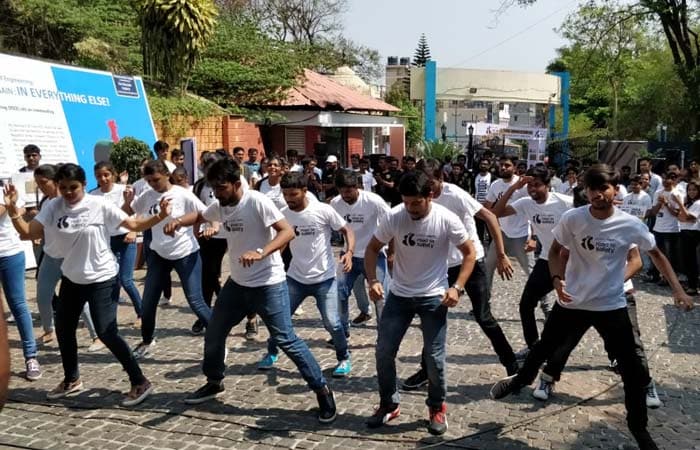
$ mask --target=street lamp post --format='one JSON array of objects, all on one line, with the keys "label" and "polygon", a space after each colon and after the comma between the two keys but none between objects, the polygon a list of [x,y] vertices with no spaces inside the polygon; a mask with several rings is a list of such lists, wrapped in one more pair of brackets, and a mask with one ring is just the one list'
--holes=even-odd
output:
[{"label": "street lamp post", "polygon": [[474,153],[473,148],[473,136],[474,128],[471,123],[468,128],[468,143],[467,168],[470,172],[472,170],[473,166]]},{"label": "street lamp post", "polygon": [[445,123],[444,122],[441,126],[441,135],[443,142],[446,142],[447,135],[446,137],[447,130],[447,127]]}]

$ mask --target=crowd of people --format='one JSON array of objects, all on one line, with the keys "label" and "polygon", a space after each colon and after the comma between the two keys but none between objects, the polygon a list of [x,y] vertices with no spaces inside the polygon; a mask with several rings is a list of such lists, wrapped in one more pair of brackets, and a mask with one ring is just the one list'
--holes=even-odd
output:
[{"label": "crowd of people", "polygon": [[[353,363],[348,344],[352,328],[377,319],[376,368],[380,402],[366,425],[377,429],[400,415],[400,390],[415,390],[427,385],[428,431],[439,436],[447,431],[446,372],[447,311],[468,295],[475,320],[487,337],[507,375],[490,389],[492,398],[500,399],[538,380],[533,397],[548,400],[571,352],[591,326],[604,340],[611,368],[622,376],[629,429],[643,450],[657,448],[647,430],[647,409],[661,406],[645,355],[637,321],[632,276],[645,269],[644,281],[669,285],[677,306],[690,309],[698,287],[697,247],[700,242],[700,185],[697,161],[691,161],[687,170],[669,162],[661,177],[652,171],[651,160],[640,158],[638,174],[590,161],[568,161],[562,170],[541,164],[530,167],[510,156],[482,155],[470,171],[462,154],[454,160],[351,156],[345,168],[334,154],[324,158],[322,169],[317,159],[289,149],[284,156],[261,156],[256,148],[202,152],[196,182],[190,186],[182,152],[159,140],[154,146],[155,158],[142,161],[140,179],[131,185],[107,160],[91,168],[99,186],[88,192],[85,169],[75,164],[42,165],[39,147],[25,146],[25,172],[32,172],[42,198],[37,205],[26,209],[14,185],[5,185],[0,217],[0,281],[20,334],[28,381],[41,377],[37,348],[57,338],[65,376],[46,396],[53,400],[83,391],[78,365],[76,331],[81,315],[94,340],[87,351],[110,350],[128,374],[131,387],[121,404],[135,406],[152,394],[153,386],[141,369],[141,362],[156,352],[158,305],[171,301],[171,271],[178,272],[186,300],[196,317],[190,331],[204,335],[202,371],[207,381],[184,400],[191,404],[203,403],[223,393],[227,355],[226,340],[232,328],[246,319],[246,338],[255,339],[260,320],[269,332],[267,349],[257,368],[272,371],[282,351],[292,360],[319,402],[318,422],[331,424],[337,417],[334,394],[310,348],[294,331],[293,316],[306,298],[313,298],[338,360],[331,377],[350,377]],[[510,281],[514,260],[528,276],[518,304],[525,346],[515,352],[490,309],[494,274]],[[417,373],[398,383],[395,356],[414,316],[420,317],[424,345]],[[43,334],[36,340],[25,291],[24,254],[20,239],[38,243],[37,301]],[[132,303],[142,341],[133,349],[118,335],[117,310],[122,288]],[[143,293],[132,280],[140,232],[147,269]],[[228,253],[230,276],[221,284],[222,259]],[[359,315],[350,319],[350,293],[356,298]],[[535,316],[538,305],[547,319],[540,331]],[[338,257],[332,246],[342,246]]]}]

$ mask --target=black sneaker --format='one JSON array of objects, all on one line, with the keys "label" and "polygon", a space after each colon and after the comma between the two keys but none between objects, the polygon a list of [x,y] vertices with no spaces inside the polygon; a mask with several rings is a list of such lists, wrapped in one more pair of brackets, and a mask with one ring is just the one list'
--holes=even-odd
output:
[{"label": "black sneaker", "polygon": [[204,332],[205,328],[204,324],[198,319],[198,321],[197,319],[193,325],[192,324],[191,333],[194,335],[200,335]]},{"label": "black sneaker", "polygon": [[361,312],[356,318],[351,321],[351,326],[360,326],[365,323],[371,320],[372,316],[363,312]]},{"label": "black sneaker", "polygon": [[333,393],[327,385],[315,393],[316,394],[319,406],[319,412],[318,419],[321,424],[329,424],[336,420],[337,416],[336,411],[336,406]]},{"label": "black sneaker", "polygon": [[426,372],[421,368],[420,370],[408,378],[402,383],[401,388],[406,391],[410,391],[419,389],[423,386],[427,385],[428,379]]},{"label": "black sneaker", "polygon": [[198,404],[203,403],[216,397],[225,390],[223,382],[207,382],[206,384],[190,395],[183,400],[187,404]]},{"label": "black sneaker", "polygon": [[376,408],[374,414],[366,420],[366,424],[368,428],[378,428],[382,426],[400,415],[400,408],[399,404],[394,403],[387,406],[380,406]]},{"label": "black sneaker", "polygon": [[517,391],[523,386],[518,384],[520,383],[515,383],[514,380],[517,375],[513,375],[502,379],[493,385],[490,391],[491,398],[497,400],[505,397]]},{"label": "black sneaker", "polygon": [[514,354],[516,358],[516,361],[521,362],[525,361],[530,352],[530,348],[529,347],[525,347],[519,351]]},{"label": "black sneaker", "polygon": [[646,429],[636,431],[632,431],[632,434],[636,441],[640,449],[641,450],[658,450],[658,446],[657,446],[649,433]]},{"label": "black sneaker", "polygon": [[247,321],[246,325],[245,338],[247,340],[254,340],[258,334],[258,330],[257,317],[255,319]]}]

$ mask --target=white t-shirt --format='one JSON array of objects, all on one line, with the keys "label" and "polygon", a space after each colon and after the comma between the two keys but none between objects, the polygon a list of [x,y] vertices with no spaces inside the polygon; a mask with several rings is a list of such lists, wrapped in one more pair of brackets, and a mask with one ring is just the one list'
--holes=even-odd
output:
[{"label": "white t-shirt", "polygon": [[470,239],[459,217],[442,206],[433,202],[427,216],[419,220],[413,220],[407,212],[403,204],[396,205],[380,223],[375,235],[380,242],[387,243],[394,238],[395,257],[390,289],[393,294],[404,297],[423,297],[443,295],[448,288],[447,275],[447,259],[451,245],[458,246]]},{"label": "white t-shirt", "polygon": [[651,172],[650,175],[649,192],[654,193],[659,190],[663,188],[663,180],[658,174]]},{"label": "white t-shirt", "polygon": [[695,222],[691,222],[679,221],[679,225],[681,230],[700,230],[700,200],[696,200],[691,206],[687,208],[688,211],[693,217],[697,218]]},{"label": "white t-shirt", "polygon": [[368,171],[363,174],[359,174],[361,177],[363,186],[363,190],[366,191],[372,192],[372,188],[377,185],[376,179],[375,179],[373,174],[369,171]]},{"label": "white t-shirt", "polygon": [[143,178],[141,178],[137,180],[132,184],[132,188],[134,192],[134,196],[137,197],[147,190],[150,190],[151,188],[147,181]]},{"label": "white t-shirt", "polygon": [[[217,201],[211,188],[208,184],[204,183],[201,189],[198,197],[203,204],[207,207]],[[218,233],[210,238],[217,239],[226,239],[222,234],[220,229]],[[203,230],[209,229],[211,226],[208,222],[200,225],[200,229]]]},{"label": "white t-shirt", "polygon": [[[7,211],[5,211],[0,217],[0,257],[12,256],[24,251],[18,234],[14,227]],[[17,205],[18,209],[24,206],[24,201],[18,198]],[[4,198],[0,198],[0,205],[5,205]]]},{"label": "white t-shirt", "polygon": [[615,208],[612,216],[604,220],[595,219],[590,212],[590,206],[586,205],[566,212],[552,231],[555,239],[570,251],[565,275],[566,290],[574,298],[571,303],[559,303],[564,308],[594,311],[606,311],[626,307],[624,292],[624,276],[628,249],[634,243],[643,251],[649,251],[656,246],[654,237],[643,223],[635,217]]},{"label": "white t-shirt", "polygon": [[63,259],[61,270],[65,277],[77,284],[88,284],[106,281],[118,275],[117,263],[110,247],[110,235],[128,216],[124,211],[103,198],[85,194],[82,200],[74,205],[68,205],[61,196],[45,202],[35,219],[44,226],[44,237],[53,254],[49,256]]},{"label": "white t-shirt", "polygon": [[621,184],[618,184],[617,187],[616,194],[614,198],[614,199],[619,201],[623,201],[624,197],[628,194],[628,192],[625,186]]},{"label": "white t-shirt", "polygon": [[550,192],[558,192],[561,185],[563,183],[561,179],[555,175],[551,177],[550,182]]},{"label": "white t-shirt", "polygon": [[645,213],[652,207],[652,201],[650,196],[645,191],[640,191],[640,194],[629,193],[623,198],[623,202],[620,206],[620,209],[629,214],[639,218],[640,220],[644,220]]},{"label": "white t-shirt", "polygon": [[202,214],[205,219],[211,221],[217,221],[221,223],[221,233],[226,237],[229,257],[230,277],[237,284],[248,287],[261,287],[276,284],[285,281],[284,265],[279,251],[274,252],[261,260],[254,263],[249,267],[244,267],[238,260],[245,252],[265,247],[276,235],[272,225],[284,219],[283,215],[267,196],[257,191],[250,190],[245,192],[237,205],[221,207],[217,200],[209,206]]},{"label": "white t-shirt", "polygon": [[[439,197],[433,199],[433,203],[441,205],[462,219],[470,240],[472,241],[475,248],[475,258],[478,260],[484,257],[484,249],[476,231],[476,226],[474,220],[474,215],[484,207],[467,192],[453,184],[443,182],[441,192]],[[450,246],[450,251],[448,257],[448,267],[452,267],[457,265],[461,265],[463,257],[461,251],[455,246]]]},{"label": "white t-shirt", "polygon": [[681,193],[674,188],[670,191],[660,190],[655,192],[653,199],[653,205],[657,204],[660,196],[664,197],[666,201],[665,205],[661,207],[656,216],[656,221],[653,230],[659,232],[676,233],[680,231],[679,220],[673,215],[672,215],[667,205],[669,205],[677,210],[679,206],[673,198],[673,194],[682,197]]},{"label": "white t-shirt", "polygon": [[569,196],[573,196],[575,186],[576,188],[577,186],[577,182],[570,184],[568,180],[566,181],[562,181],[559,185],[556,192],[565,195]]},{"label": "white t-shirt", "polygon": [[549,250],[553,241],[552,229],[558,224],[563,214],[573,208],[573,198],[567,195],[559,193],[549,193],[544,203],[538,203],[530,197],[520,199],[510,205],[515,210],[517,214],[528,218],[533,229],[533,233],[537,236],[541,244],[542,248],[539,259],[548,260],[548,256]]},{"label": "white t-shirt", "polygon": [[172,237],[167,235],[163,231],[166,224],[188,213],[205,211],[206,207],[192,192],[182,187],[174,185],[168,191],[161,193],[154,190],[149,190],[133,201],[132,208],[137,214],[146,217],[160,213],[160,201],[162,197],[170,198],[171,214],[152,228],[152,241],[149,247],[163,258],[170,260],[178,260],[193,253],[200,248],[194,235],[193,227],[182,227],[176,231]]},{"label": "white t-shirt", "polygon": [[173,172],[177,167],[176,165],[169,160],[165,159],[161,161],[163,161],[170,174],[174,173]]},{"label": "white t-shirt", "polygon": [[340,216],[342,216],[354,233],[355,237],[355,251],[352,257],[364,258],[366,248],[381,219],[390,212],[390,208],[379,195],[360,189],[358,197],[354,204],[350,205],[341,198],[340,194],[331,200],[330,204]]},{"label": "white t-shirt", "polygon": [[263,179],[260,184],[259,191],[269,197],[277,207],[280,210],[287,206],[283,196],[282,190],[279,181],[275,186],[271,186],[268,179]]},{"label": "white t-shirt", "polygon": [[313,284],[323,282],[336,276],[336,265],[331,244],[331,230],[338,230],[344,227],[347,223],[330,205],[319,202],[309,203],[306,208],[298,213],[287,208],[282,209],[282,213],[294,229],[295,237],[289,244],[293,258],[287,272],[287,276],[303,284]]},{"label": "white t-shirt", "polygon": [[487,172],[484,176],[479,173],[475,176],[475,196],[476,200],[482,203],[486,201],[487,194],[489,187],[491,184],[492,177],[490,172]]},{"label": "white t-shirt", "polygon": [[[93,195],[102,197],[109,202],[121,209],[124,203],[124,198],[123,194],[126,186],[118,183],[114,183],[111,191],[106,193],[102,192],[100,188],[95,189],[90,191],[90,195]],[[126,234],[130,231],[123,227],[111,231],[109,236],[114,236]]]},{"label": "white t-shirt", "polygon": [[[519,216],[512,216],[499,218],[499,223],[502,230],[505,235],[510,238],[517,238],[529,235],[529,230],[527,217],[523,217]],[[514,175],[509,183],[500,178],[492,183],[487,194],[486,201],[492,204],[496,203],[508,189],[518,181],[519,177]],[[506,204],[510,205],[518,199],[528,196],[526,186],[514,192]]]}]

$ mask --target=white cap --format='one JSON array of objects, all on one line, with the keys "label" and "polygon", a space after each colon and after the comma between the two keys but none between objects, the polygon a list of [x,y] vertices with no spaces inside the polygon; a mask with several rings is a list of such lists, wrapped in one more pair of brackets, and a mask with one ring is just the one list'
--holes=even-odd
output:
[{"label": "white cap", "polygon": [[335,155],[331,155],[327,157],[326,160],[327,163],[337,163],[338,161],[337,157]]}]

